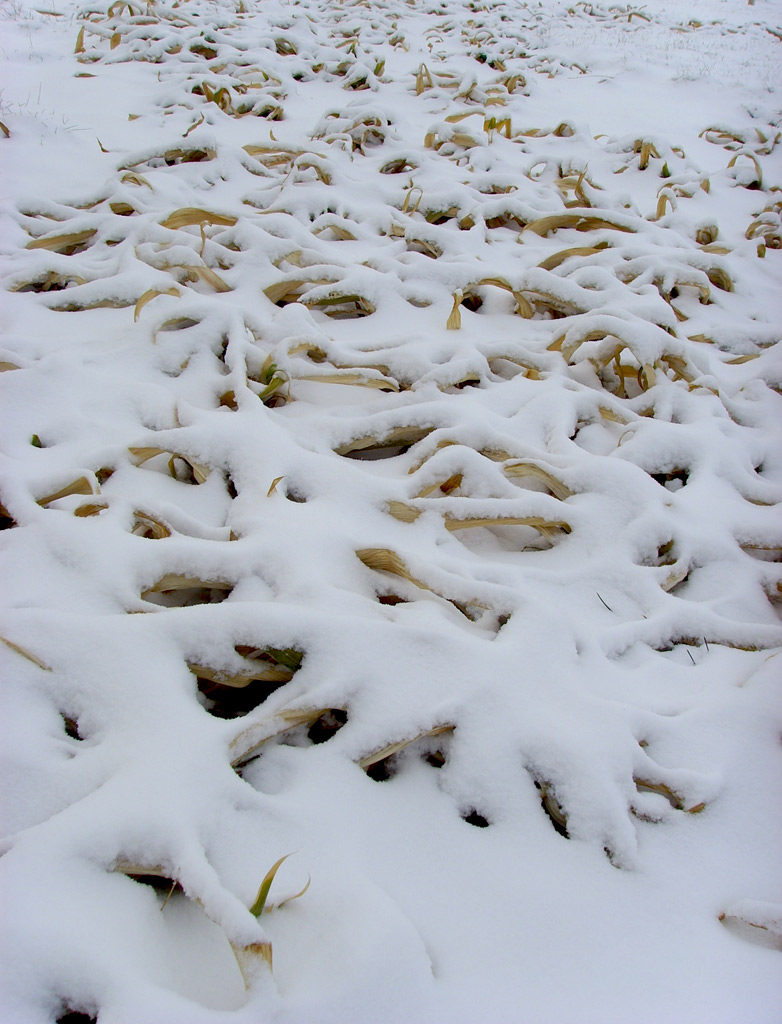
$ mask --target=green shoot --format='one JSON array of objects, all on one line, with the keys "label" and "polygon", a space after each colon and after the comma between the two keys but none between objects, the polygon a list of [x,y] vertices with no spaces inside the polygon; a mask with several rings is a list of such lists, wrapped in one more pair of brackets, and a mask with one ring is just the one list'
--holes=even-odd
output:
[{"label": "green shoot", "polygon": [[257,917],[264,911],[267,899],[272,883],[277,872],[282,864],[291,854],[287,854],[277,860],[264,877],[259,889],[254,903],[250,908],[250,913]]}]

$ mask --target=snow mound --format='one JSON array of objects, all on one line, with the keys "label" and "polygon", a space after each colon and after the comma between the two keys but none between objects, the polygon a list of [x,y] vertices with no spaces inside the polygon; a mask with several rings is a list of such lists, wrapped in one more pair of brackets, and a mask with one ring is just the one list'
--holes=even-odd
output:
[{"label": "snow mound", "polygon": [[[0,482],[5,589],[0,623],[6,788],[2,849],[6,942],[3,1018],[8,1024],[93,1019],[105,1024],[352,1021],[772,1021],[778,998],[780,825],[768,814],[780,802],[782,473],[780,450],[781,119],[771,72],[779,54],[778,3],[720,3],[720,18],[689,18],[663,0],[641,8],[589,4],[248,2],[115,3],[83,9],[3,8],[16,84],[3,97],[3,449]],[[269,866],[295,850],[276,875],[262,914],[255,896]],[[22,94],[40,76],[56,114]]]}]

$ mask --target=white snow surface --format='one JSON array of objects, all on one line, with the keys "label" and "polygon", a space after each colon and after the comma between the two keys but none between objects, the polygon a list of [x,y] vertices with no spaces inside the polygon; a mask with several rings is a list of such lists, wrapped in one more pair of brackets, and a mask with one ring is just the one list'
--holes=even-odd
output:
[{"label": "white snow surface", "polygon": [[[101,1024],[620,1024],[773,1024],[782,1008],[782,624],[782,361],[782,1],[650,0],[647,4],[294,0],[186,0],[164,3],[1,0],[0,193],[2,606],[2,1024],[97,1020]],[[260,918],[249,912],[266,871],[286,853]],[[272,972],[257,947],[273,944]]]}]

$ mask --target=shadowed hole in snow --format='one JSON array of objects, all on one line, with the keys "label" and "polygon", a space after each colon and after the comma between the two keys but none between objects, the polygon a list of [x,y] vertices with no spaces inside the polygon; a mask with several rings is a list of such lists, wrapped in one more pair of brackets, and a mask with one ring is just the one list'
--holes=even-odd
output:
[{"label": "shadowed hole in snow", "polygon": [[56,1019],[56,1024],[97,1024],[97,1018],[86,1013],[78,1011],[66,1010],[67,1011]]},{"label": "shadowed hole in snow", "polygon": [[188,661],[188,666],[196,677],[200,701],[206,710],[215,717],[230,719],[244,716],[262,703],[274,692],[289,681],[301,666],[305,653],[294,648],[260,648],[248,645],[235,645],[234,651],[246,661],[244,667],[236,674],[213,669]]},{"label": "shadowed hole in snow", "polygon": [[469,824],[479,828],[485,828],[490,826],[490,821],[476,810],[473,809],[468,812],[461,814],[462,820]]},{"label": "shadowed hole in snow", "polygon": [[649,474],[660,485],[671,491],[679,490],[687,484],[689,477],[689,471],[685,469],[675,469],[670,472],[665,473],[661,472]]},{"label": "shadowed hole in snow", "polygon": [[367,764],[362,764],[365,774],[375,782],[384,782],[393,779],[411,760],[420,759],[430,766],[438,769],[443,767],[447,761],[450,738],[453,731],[452,725],[435,728],[432,734],[423,735],[406,744],[399,749]]},{"label": "shadowed hole in snow", "polygon": [[165,876],[150,873],[146,874],[142,872],[136,872],[134,873],[127,873],[126,876],[135,882],[149,887],[165,895],[166,902],[175,892],[183,893],[183,890],[179,882]]},{"label": "shadowed hole in snow", "polygon": [[348,721],[348,713],[343,709],[338,708],[328,710],[313,723],[308,730],[307,735],[313,744],[321,744],[331,739]]},{"label": "shadowed hole in snow", "polygon": [[349,713],[343,708],[324,709],[316,720],[295,725],[279,734],[278,741],[282,746],[307,747],[328,742],[349,721]]},{"label": "shadowed hole in snow", "polygon": [[261,704],[273,693],[285,684],[287,680],[274,681],[262,680],[253,680],[243,687],[225,685],[199,676],[197,682],[199,692],[202,698],[201,702],[207,712],[215,717],[226,719],[243,717]]},{"label": "shadowed hole in snow", "polygon": [[78,720],[62,712],[60,712],[65,732],[68,737],[81,742],[84,738],[81,734],[79,728]]},{"label": "shadowed hole in snow", "polygon": [[412,445],[407,444],[405,445],[399,445],[371,447],[345,453],[345,457],[355,460],[368,461],[393,458],[399,455],[405,454]]},{"label": "shadowed hole in snow", "polygon": [[233,589],[231,584],[220,582],[213,585],[194,580],[192,586],[176,586],[166,587],[164,581],[142,592],[141,597],[147,602],[161,607],[174,608],[179,608],[210,604],[220,603],[229,597]]},{"label": "shadowed hole in snow", "polygon": [[426,763],[432,767],[438,769],[444,767],[447,759],[444,751],[439,748],[424,754],[423,758]]},{"label": "shadowed hole in snow", "polygon": [[[307,747],[328,742],[348,722],[348,714],[346,710],[341,708],[326,709],[312,724],[293,726],[277,737],[277,742],[281,745],[287,747]],[[240,778],[245,778],[244,771],[248,766],[252,766],[263,759],[263,746],[233,765],[234,770]],[[251,785],[255,785],[252,776],[248,780]]]},{"label": "shadowed hole in snow", "polygon": [[15,527],[18,525],[5,507],[0,503],[0,530],[4,530]]},{"label": "shadowed hole in snow", "polygon": [[397,755],[393,754],[374,763],[365,769],[366,775],[375,782],[383,782],[388,781],[395,777],[399,769],[399,764]]}]

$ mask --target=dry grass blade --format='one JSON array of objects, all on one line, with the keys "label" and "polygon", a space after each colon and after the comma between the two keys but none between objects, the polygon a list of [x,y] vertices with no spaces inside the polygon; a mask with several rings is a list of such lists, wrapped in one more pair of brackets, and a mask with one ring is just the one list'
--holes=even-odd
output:
[{"label": "dry grass blade", "polygon": [[521,291],[514,289],[507,279],[500,277],[492,277],[482,279],[477,282],[477,286],[494,286],[511,293],[516,301],[517,307],[517,311],[524,319],[531,319],[534,314],[533,308]]},{"label": "dry grass blade", "polygon": [[643,791],[654,792],[664,796],[668,800],[672,807],[678,810],[687,810],[688,813],[698,813],[704,809],[705,805],[701,803],[689,808],[685,808],[685,801],[680,795],[664,783],[647,780],[642,778],[634,777],[634,783],[639,791]]},{"label": "dry grass blade", "polygon": [[128,171],[122,176],[121,181],[123,183],[133,184],[139,186],[144,186],[154,191],[152,186],[148,180],[142,176],[132,171]]},{"label": "dry grass blade", "polygon": [[224,293],[232,290],[231,286],[226,283],[217,273],[210,268],[205,266],[180,264],[172,267],[169,269],[179,269],[184,270],[188,278],[201,280],[208,284],[218,292]]},{"label": "dry grass blade", "polygon": [[133,877],[138,876],[164,879],[168,877],[168,872],[166,868],[159,864],[144,864],[137,862],[120,859],[115,862],[112,869],[114,872]]},{"label": "dry grass blade", "polygon": [[383,548],[368,548],[356,550],[356,555],[363,564],[369,568],[378,571],[385,571],[405,579],[420,589],[431,590],[429,586],[412,575],[405,563],[398,554],[389,549]]},{"label": "dry grass blade", "polygon": [[538,219],[529,223],[524,227],[523,231],[531,231],[541,236],[546,236],[551,232],[561,228],[572,228],[579,231],[585,231],[607,229],[633,233],[636,229],[630,226],[616,223],[592,212],[592,211],[581,213],[574,212],[551,215]]},{"label": "dry grass blade", "polygon": [[336,448],[336,453],[340,455],[346,455],[353,452],[376,448],[390,448],[405,445],[410,445],[417,442],[427,436],[435,428],[431,427],[401,426],[380,435],[370,435],[356,438]]},{"label": "dry grass blade", "polygon": [[445,122],[450,123],[458,123],[471,116],[484,116],[484,110],[467,110],[445,117]]},{"label": "dry grass blade", "polygon": [[[316,175],[321,182],[326,185],[331,185],[331,176],[328,172],[321,164],[320,159],[316,159],[313,155],[303,155],[295,160],[295,167],[300,170],[311,169],[315,171]],[[342,240],[355,240],[356,237],[343,229],[344,237]],[[335,235],[342,229],[336,228],[333,228]],[[276,110],[281,112],[281,108],[275,108]]]},{"label": "dry grass blade", "polygon": [[[683,379],[689,384],[693,384],[699,375],[697,369],[690,364],[683,358],[669,354],[664,354],[659,362],[668,366],[676,378]],[[653,381],[647,386],[651,387],[655,381]],[[645,372],[646,367],[642,368]]]},{"label": "dry grass blade", "polygon": [[164,523],[148,513],[142,512],[137,510],[134,514],[134,522],[131,531],[134,535],[150,539],[164,539],[171,536],[171,529]]},{"label": "dry grass blade", "polygon": [[269,144],[247,145],[243,146],[243,150],[251,157],[257,160],[266,167],[283,166],[292,162],[294,157],[306,154],[307,150],[296,147],[287,147],[281,146],[277,143],[267,143]]},{"label": "dry grass blade", "polygon": [[273,958],[272,953],[272,944],[268,940],[251,944],[242,947],[231,944],[232,950],[237,961],[246,989],[250,988],[260,969],[272,969]]},{"label": "dry grass blade", "polygon": [[707,276],[711,284],[721,290],[731,293],[734,289],[733,281],[726,271],[719,267],[713,267],[706,271]]},{"label": "dry grass blade", "polygon": [[183,227],[204,225],[233,226],[237,223],[238,218],[230,215],[224,215],[200,208],[180,208],[168,216],[165,220],[161,222],[161,226],[167,228],[175,230]]},{"label": "dry grass blade", "polygon": [[423,195],[423,190],[419,187],[415,186],[407,190],[401,210],[404,213],[412,214],[418,211]]},{"label": "dry grass blade", "polygon": [[464,296],[462,292],[456,292],[453,297],[453,306],[448,318],[446,325],[446,330],[457,330],[461,329],[461,315],[460,306]]},{"label": "dry grass blade", "polygon": [[734,168],[739,157],[743,157],[751,161],[755,168],[756,176],[756,183],[759,188],[763,188],[763,179],[762,172],[759,161],[753,153],[744,151],[737,153],[732,157],[727,166],[729,168]]},{"label": "dry grass blade", "polygon": [[416,75],[416,94],[419,95],[425,90],[433,87],[433,82],[431,74],[425,63],[422,63]]},{"label": "dry grass blade", "polygon": [[151,586],[144,589],[141,594],[142,599],[152,593],[159,593],[196,588],[201,588],[232,591],[235,584],[222,579],[208,579],[180,574],[166,574]]},{"label": "dry grass blade", "polygon": [[685,580],[689,574],[690,568],[689,563],[680,563],[671,567],[669,572],[660,585],[662,590],[668,592],[674,589],[677,585]]},{"label": "dry grass blade", "polygon": [[334,709],[321,707],[309,708],[285,709],[242,730],[229,744],[229,754],[231,758],[231,765],[237,767],[253,755],[258,748],[268,741],[302,725],[311,725]]},{"label": "dry grass blade", "polygon": [[563,520],[548,520],[541,517],[526,517],[504,516],[491,517],[455,518],[447,513],[444,518],[446,529],[453,531],[469,528],[495,526],[507,526],[516,525],[533,527],[544,536],[548,537],[551,532],[571,533],[571,526]]},{"label": "dry grass blade", "polygon": [[[537,516],[497,516],[457,517],[447,511],[443,516],[445,528],[451,531],[479,527],[517,525],[533,527],[545,536],[554,531],[571,532],[570,524],[562,520],[550,520]],[[425,510],[397,501],[389,501],[386,508],[391,516],[402,522],[411,523],[416,521]]]},{"label": "dry grass blade", "polygon": [[118,216],[131,216],[137,214],[138,212],[136,208],[130,204],[123,201],[113,201],[108,204],[112,213]]},{"label": "dry grass blade", "polygon": [[51,671],[51,668],[35,655],[20,645],[0,635],[0,642],[10,649],[35,665],[45,671]]},{"label": "dry grass blade", "polygon": [[428,496],[439,489],[445,494],[449,494],[454,490],[460,486],[464,476],[460,473],[454,473],[445,480],[436,482],[425,487],[414,496],[418,498],[423,498]]},{"label": "dry grass blade", "polygon": [[71,255],[84,247],[97,234],[96,229],[87,229],[82,231],[34,239],[27,244],[26,249],[42,249],[66,255]]},{"label": "dry grass blade", "polygon": [[698,244],[703,246],[708,245],[716,241],[719,231],[716,224],[706,224],[699,227],[696,231],[695,237]]},{"label": "dry grass blade", "polygon": [[399,391],[399,386],[397,382],[388,377],[376,378],[370,377],[354,372],[344,371],[320,374],[297,375],[297,379],[312,382],[359,386],[386,391]]},{"label": "dry grass blade", "polygon": [[672,194],[668,191],[663,191],[658,198],[654,219],[659,221],[665,214],[668,206],[670,206],[671,210],[675,210],[675,203]]},{"label": "dry grass blade", "polygon": [[37,500],[38,504],[43,507],[59,499],[72,495],[86,495],[95,493],[92,483],[87,477],[81,476],[57,491],[51,494]]},{"label": "dry grass blade", "polygon": [[587,247],[573,247],[562,250],[548,257],[539,264],[539,268],[550,271],[561,265],[567,259],[573,257],[586,257],[594,255],[608,247],[610,243],[602,242],[595,246]]},{"label": "dry grass blade", "polygon": [[358,294],[333,294],[319,299],[309,299],[305,297],[300,300],[308,308],[322,308],[327,315],[340,319],[351,317],[358,317],[370,315],[375,312],[376,307],[369,300]]},{"label": "dry grass blade", "polygon": [[317,236],[330,231],[336,240],[341,241],[355,241],[356,237],[353,233],[340,225],[331,223],[314,230],[313,234]]},{"label": "dry grass blade", "polygon": [[503,467],[503,472],[510,477],[531,477],[544,483],[554,497],[564,500],[574,493],[548,471],[534,463],[519,461],[506,463]]},{"label": "dry grass blade", "polygon": [[178,458],[190,465],[196,484],[204,483],[211,471],[209,467],[197,463],[187,456],[179,452],[171,452],[171,450],[152,446],[145,446],[137,447],[128,448],[129,453],[133,456],[137,466],[143,465],[146,461],[159,455],[168,454],[174,458]]},{"label": "dry grass blade", "polygon": [[288,682],[294,676],[294,671],[283,665],[257,660],[246,659],[249,667],[241,672],[231,672],[188,661],[188,668],[197,677],[224,686],[235,688],[243,688],[256,681],[267,682]]},{"label": "dry grass blade", "polygon": [[639,164],[639,169],[643,171],[648,167],[650,157],[659,158],[659,153],[654,145],[647,141],[637,140],[633,150],[640,153]]},{"label": "dry grass blade", "polygon": [[188,127],[181,137],[186,138],[188,135],[202,124],[204,123],[205,118],[202,112],[199,118]]},{"label": "dry grass blade", "polygon": [[[218,151],[210,147],[194,147],[189,149],[185,148],[176,148],[153,154],[148,160],[162,160],[168,166],[184,163],[205,162],[215,159]],[[120,170],[131,170],[147,162],[147,159],[123,165]]]},{"label": "dry grass blade", "polygon": [[74,510],[74,516],[81,518],[86,518],[98,515],[109,507],[107,503],[104,502],[100,503],[87,503],[80,506]]},{"label": "dry grass blade", "polygon": [[[782,951],[782,908],[769,904],[761,904],[751,900],[744,900],[737,904],[718,914],[718,920],[727,926],[738,927],[742,929],[741,934],[748,937],[744,929],[749,929],[752,936],[752,930],[763,935],[762,945],[772,949]],[[760,942],[759,938],[754,935],[751,941]],[[779,36],[782,40],[782,31]]]},{"label": "dry grass blade", "polygon": [[145,305],[158,296],[167,295],[174,297],[180,297],[179,289],[173,287],[166,289],[149,289],[140,296],[135,305],[133,318],[135,323]]},{"label": "dry grass blade", "polygon": [[565,359],[569,362],[573,357],[576,351],[584,344],[594,341],[601,340],[610,336],[606,330],[598,328],[585,333],[580,337],[573,338],[566,346],[565,342],[567,335],[563,334],[559,336],[552,342],[548,346],[548,351],[560,351]]},{"label": "dry grass blade", "polygon": [[293,901],[302,897],[308,890],[311,884],[311,878],[308,876],[308,881],[300,891],[295,894],[285,898],[278,903],[271,905],[268,910],[280,909]]},{"label": "dry grass blade", "polygon": [[380,761],[398,752],[421,739],[441,735],[447,732],[452,732],[456,727],[452,724],[443,724],[422,732],[412,737],[389,744],[361,758],[358,762],[359,766],[365,770]]},{"label": "dry grass blade", "polygon": [[[501,133],[509,140],[512,136],[511,118],[507,117],[500,119],[493,117],[484,118],[483,128],[484,132],[488,133],[491,140],[493,131]],[[504,105],[504,101],[500,98],[496,98],[494,102],[500,105]]]},{"label": "dry grass blade", "polygon": [[760,357],[760,353],[748,353],[725,361],[725,365],[740,365]]},{"label": "dry grass blade", "polygon": [[85,284],[87,279],[75,274],[62,274],[55,271],[49,271],[43,275],[12,287],[11,291],[43,293],[63,290],[72,285],[76,286]]},{"label": "dry grass blade", "polygon": [[276,282],[264,289],[264,293],[271,302],[275,304],[283,304],[289,302],[299,301],[300,297],[299,289],[306,284],[324,284],[329,282],[321,280],[314,282],[309,282],[304,278],[294,278]]}]

